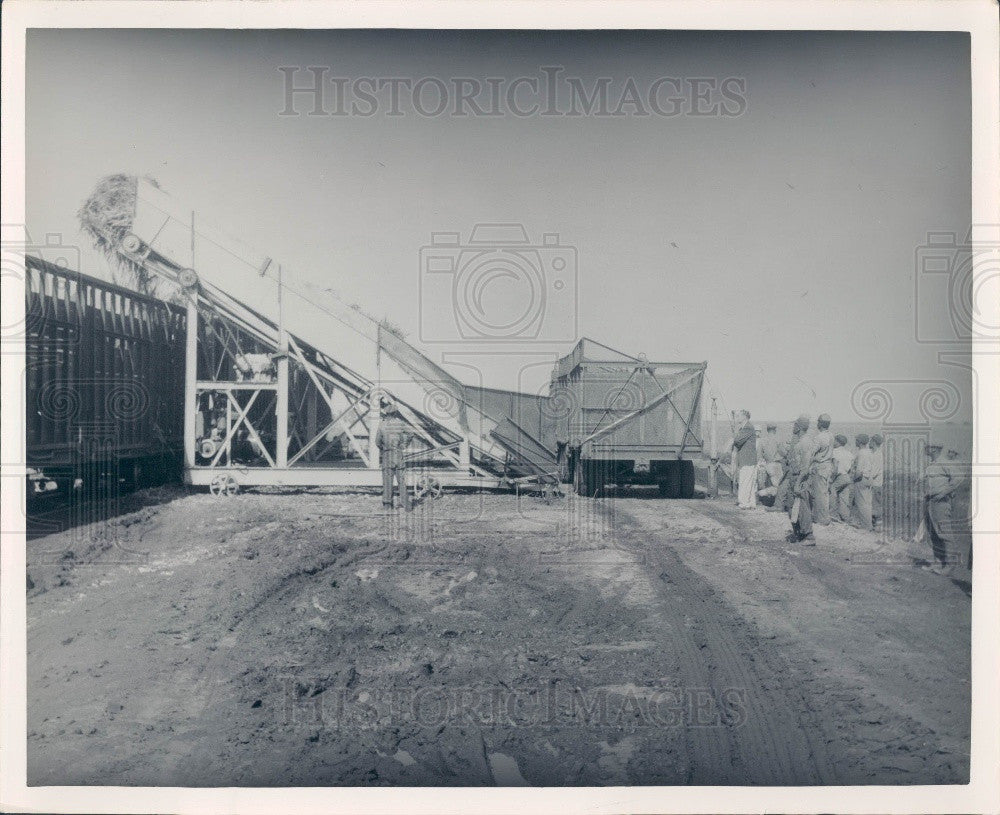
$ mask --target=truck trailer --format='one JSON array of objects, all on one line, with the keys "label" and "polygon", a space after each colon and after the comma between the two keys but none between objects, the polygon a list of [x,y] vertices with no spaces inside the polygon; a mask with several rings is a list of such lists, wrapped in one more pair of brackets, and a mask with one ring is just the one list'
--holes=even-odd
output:
[{"label": "truck trailer", "polygon": [[657,485],[663,497],[693,498],[695,490],[694,459],[703,453],[701,396],[707,363],[651,362],[641,355],[631,356],[585,337],[564,357],[558,360],[552,374],[549,392],[551,412],[556,416],[560,460],[565,463],[565,474],[582,496],[601,496],[609,487],[636,484]]}]

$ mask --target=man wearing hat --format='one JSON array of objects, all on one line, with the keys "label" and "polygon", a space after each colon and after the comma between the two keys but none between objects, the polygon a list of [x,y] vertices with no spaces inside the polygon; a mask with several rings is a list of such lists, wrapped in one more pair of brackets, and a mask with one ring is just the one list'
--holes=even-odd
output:
[{"label": "man wearing hat", "polygon": [[954,534],[952,516],[952,500],[954,492],[959,485],[950,468],[941,459],[942,445],[937,443],[927,444],[926,452],[931,460],[924,473],[924,491],[923,524],[930,538],[935,564],[922,568],[946,576],[951,574],[958,557],[954,550]]},{"label": "man wearing hat", "polygon": [[819,416],[817,420],[818,432],[813,439],[814,451],[810,466],[811,477],[813,481],[811,492],[813,497],[814,523],[822,525],[830,525],[830,502],[829,498],[833,467],[832,451],[833,447],[833,437],[830,431],[831,417],[824,413]]},{"label": "man wearing hat", "polygon": [[833,478],[831,482],[829,495],[831,516],[835,521],[850,522],[852,490],[853,480],[850,473],[855,459],[855,452],[847,446],[848,440],[844,434],[839,434],[834,437],[832,454],[833,466]]},{"label": "man wearing hat", "polygon": [[786,539],[790,542],[799,542],[805,545],[815,545],[813,530],[813,497],[811,493],[813,482],[811,475],[811,463],[816,449],[808,432],[810,421],[808,416],[802,415],[795,420],[793,427],[793,443],[789,453],[789,487],[791,502],[789,513],[793,529]]},{"label": "man wearing hat", "polygon": [[399,414],[392,399],[382,398],[381,403],[381,419],[376,435],[376,445],[380,451],[380,459],[382,475],[382,502],[384,507],[393,508],[393,500],[394,480],[398,486],[402,503],[407,513],[412,509],[411,499],[406,484],[405,449],[413,437],[408,427]]},{"label": "man wearing hat", "polygon": [[871,437],[869,445],[871,452],[872,504],[872,525],[875,529],[882,519],[883,513],[884,460],[883,437],[880,433],[874,433]]},{"label": "man wearing hat", "polygon": [[872,454],[869,446],[870,440],[868,434],[862,433],[856,435],[857,452],[851,474],[853,484],[852,491],[852,510],[851,523],[858,528],[871,531],[872,525],[872,508],[871,465]]}]

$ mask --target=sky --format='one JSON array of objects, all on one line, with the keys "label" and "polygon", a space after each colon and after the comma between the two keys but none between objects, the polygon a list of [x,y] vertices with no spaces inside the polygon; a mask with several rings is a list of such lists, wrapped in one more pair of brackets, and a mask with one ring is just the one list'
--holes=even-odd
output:
[{"label": "sky", "polygon": [[[51,233],[79,247],[80,271],[106,278],[111,271],[80,232],[75,213],[101,176],[118,172],[148,176],[211,223],[403,329],[412,341],[455,373],[493,386],[538,392],[547,380],[551,361],[582,335],[654,361],[708,361],[709,385],[724,412],[744,406],[755,416],[780,419],[826,411],[844,422],[857,420],[858,388],[867,382],[888,383],[895,421],[918,420],[921,391],[944,380],[960,397],[952,420],[971,417],[970,379],[964,366],[940,363],[939,351],[968,349],[947,344],[948,298],[939,276],[921,274],[917,258],[929,232],[966,233],[971,219],[969,40],[960,33],[249,31],[30,31],[27,64],[27,228],[36,243]],[[471,284],[479,257],[494,265],[499,252],[461,255],[476,224],[520,223],[538,252],[518,255],[511,274],[537,272],[545,299],[523,303],[533,279],[480,273],[481,290]],[[605,76],[611,113],[631,82],[641,102],[619,105],[623,115],[517,115],[545,98],[517,77],[543,82],[558,65],[555,110],[583,112],[570,80],[589,94]],[[450,104],[442,115],[421,115],[404,84],[395,111],[386,88],[368,103],[364,78],[424,81],[418,106],[432,113],[442,81]],[[432,273],[427,245],[438,232],[459,233],[456,245],[441,251],[468,275]],[[536,315],[518,342],[489,340],[504,315]],[[286,77],[300,87],[311,83],[310,65],[322,68],[324,95],[318,116],[311,95],[286,96]],[[455,98],[456,79],[479,82],[478,109]],[[715,89],[695,106],[690,93],[696,87]],[[558,257],[564,263],[556,290],[551,263]],[[501,89],[492,109],[490,87]]]}]

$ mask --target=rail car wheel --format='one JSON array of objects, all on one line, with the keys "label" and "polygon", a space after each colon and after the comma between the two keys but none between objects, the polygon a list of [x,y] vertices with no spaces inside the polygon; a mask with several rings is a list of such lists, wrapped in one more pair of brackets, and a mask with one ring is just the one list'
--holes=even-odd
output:
[{"label": "rail car wheel", "polygon": [[443,492],[443,487],[440,481],[434,476],[420,476],[414,488],[415,497],[421,499],[427,496],[433,499],[439,498]]},{"label": "rail car wheel", "polygon": [[212,480],[209,487],[211,494],[218,496],[235,496],[239,491],[239,484],[231,475],[217,475]]}]

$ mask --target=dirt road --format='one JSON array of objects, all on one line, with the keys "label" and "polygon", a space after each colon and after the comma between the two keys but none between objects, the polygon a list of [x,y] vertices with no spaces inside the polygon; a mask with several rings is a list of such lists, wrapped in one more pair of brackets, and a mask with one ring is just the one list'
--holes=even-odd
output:
[{"label": "dirt road", "polygon": [[29,784],[204,785],[776,784],[945,783],[967,780],[970,616],[967,584],[923,573],[912,566],[921,553],[840,526],[820,529],[816,549],[784,543],[785,521],[777,514],[739,512],[726,502],[568,499],[547,505],[530,498],[450,494],[407,513],[380,514],[377,496],[359,493],[246,494],[227,499],[160,491],[139,511],[102,524],[29,543]]}]

